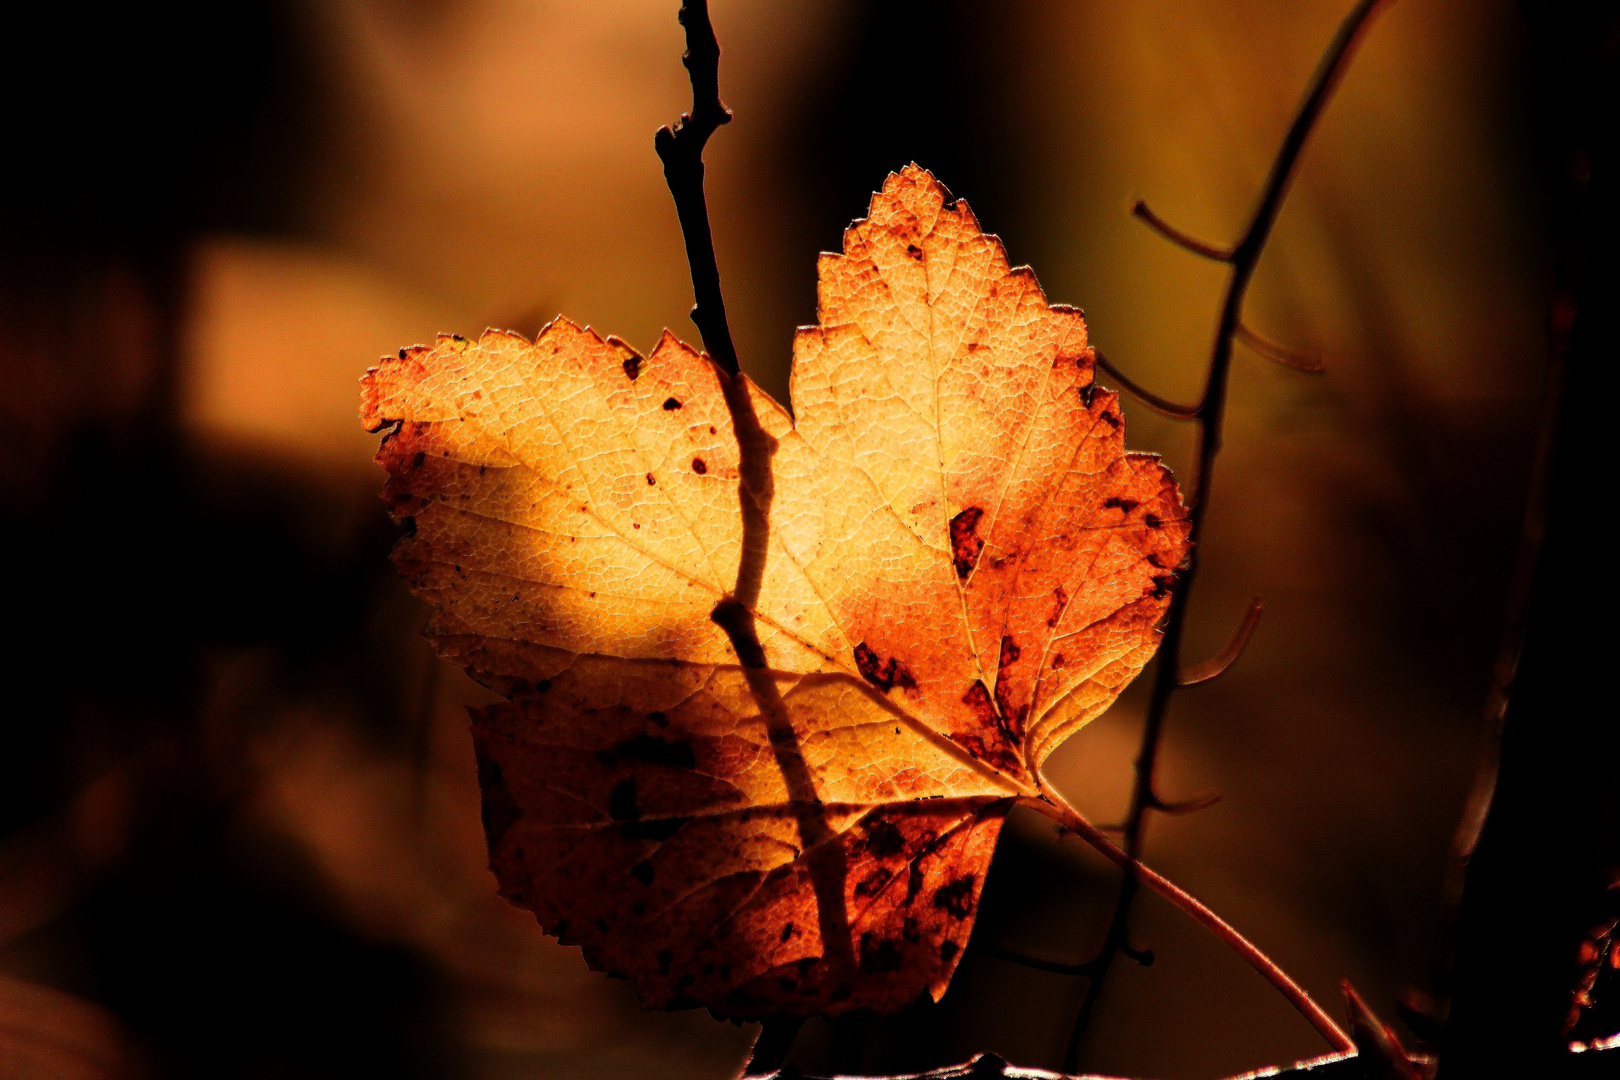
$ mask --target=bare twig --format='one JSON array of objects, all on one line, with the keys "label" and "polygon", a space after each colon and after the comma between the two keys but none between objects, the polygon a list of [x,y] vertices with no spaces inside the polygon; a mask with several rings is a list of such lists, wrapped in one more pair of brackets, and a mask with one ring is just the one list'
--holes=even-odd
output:
[{"label": "bare twig", "polygon": [[1198,413],[1198,405],[1189,406],[1177,404],[1150,392],[1132,380],[1116,367],[1099,351],[1094,351],[1095,363],[1125,390],[1158,412],[1174,419],[1194,419]]},{"label": "bare twig", "polygon": [[1259,623],[1264,607],[1261,598],[1255,597],[1251,601],[1243,619],[1227,646],[1216,657],[1181,672],[1178,682],[1178,687],[1185,688],[1210,682],[1224,674],[1241,656]]},{"label": "bare twig", "polygon": [[1132,209],[1132,214],[1147,224],[1160,235],[1188,251],[1219,262],[1232,262],[1234,257],[1234,252],[1207,244],[1194,238],[1171,225],[1151,210],[1144,200],[1137,200]]},{"label": "bare twig", "polygon": [[1320,357],[1289,349],[1258,334],[1240,322],[1236,330],[1236,339],[1258,355],[1284,366],[1309,374],[1323,374],[1327,369]]},{"label": "bare twig", "polygon": [[706,351],[727,374],[736,377],[739,365],[726,314],[704,191],[703,149],[715,129],[731,120],[731,114],[719,99],[718,78],[719,47],[707,12],[707,0],[686,0],[677,15],[686,32],[687,49],[682,58],[693,88],[693,108],[672,127],[660,128],[654,142],[677,210],[694,287],[695,305],[690,316],[701,333]]},{"label": "bare twig", "polygon": [[1308,993],[1259,948],[1199,900],[1109,840],[1105,834],[1054,792],[1049,791],[1044,798],[1019,798],[1018,804],[1035,810],[1049,817],[1127,871],[1128,879],[1143,883],[1204,926],[1229,945],[1287,999],[1331,1045],[1340,1050],[1354,1050],[1354,1042],[1311,997]]},{"label": "bare twig", "polygon": [[[1227,254],[1190,240],[1141,207],[1137,214],[1171,239],[1229,263],[1231,268],[1203,393],[1190,418],[1198,421],[1197,472],[1190,498],[1190,551],[1169,609],[1135,769],[1136,777],[1124,826],[1124,876],[1109,929],[1098,957],[1100,971],[1091,981],[1070,1039],[1066,1061],[1074,1069],[1082,1039],[1114,955],[1128,939],[1129,911],[1140,881],[1152,881],[1139,861],[1148,810],[1164,805],[1154,786],[1160,739],[1170,699],[1183,681],[1179,660],[1192,586],[1196,577],[1215,459],[1222,445],[1225,406],[1233,346],[1241,331],[1243,301],[1303,149],[1325,105],[1382,0],[1359,0],[1342,24],[1322,60],[1273,163],[1253,217],[1239,242]],[[1342,1032],[1328,1020],[1332,1035],[1319,1024],[1317,1029],[1342,1048],[1348,1045]],[[1132,392],[1153,403],[1146,393],[1134,388]]]}]

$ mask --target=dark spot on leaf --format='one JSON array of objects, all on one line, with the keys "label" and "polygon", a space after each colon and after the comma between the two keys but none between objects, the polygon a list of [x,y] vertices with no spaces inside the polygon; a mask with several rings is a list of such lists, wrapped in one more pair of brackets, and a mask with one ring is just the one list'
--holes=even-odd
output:
[{"label": "dark spot on leaf", "polygon": [[609,815],[615,821],[623,822],[635,820],[641,816],[636,797],[636,783],[634,779],[627,778],[619,782],[611,791],[609,802]]},{"label": "dark spot on leaf", "polygon": [[1161,519],[1156,515],[1151,513],[1144,515],[1144,523],[1150,528],[1157,529],[1161,528],[1163,523]]},{"label": "dark spot on leaf", "polygon": [[982,507],[968,507],[953,517],[950,523],[953,563],[959,578],[966,578],[975,566],[983,546],[983,541],[976,535],[976,528],[983,514]]},{"label": "dark spot on leaf", "polygon": [[1079,394],[1084,405],[1089,409],[1092,405],[1097,388],[1095,383],[1091,383],[1079,388]]},{"label": "dark spot on leaf", "polygon": [[976,680],[971,684],[962,697],[961,701],[968,706],[978,725],[986,729],[997,727],[997,718],[995,708],[990,695],[981,682]]},{"label": "dark spot on leaf", "polygon": [[632,525],[633,529],[635,529],[639,530],[640,526],[639,523],[633,523]]},{"label": "dark spot on leaf", "polygon": [[640,840],[667,841],[689,821],[691,817],[673,817],[625,822],[620,827],[620,835],[627,839]]},{"label": "dark spot on leaf", "polygon": [[637,379],[642,365],[642,357],[632,355],[624,360],[622,365],[625,373],[628,378],[633,381]]},{"label": "dark spot on leaf", "polygon": [[507,831],[522,815],[521,809],[505,785],[500,765],[480,749],[476,753],[478,777],[482,795],[481,815],[488,846],[491,851],[497,848]]},{"label": "dark spot on leaf", "polygon": [[617,743],[614,748],[620,755],[642,761],[688,769],[695,768],[695,759],[691,744],[681,741],[668,741],[642,732],[633,739]]},{"label": "dark spot on leaf", "polygon": [[407,350],[402,346],[398,351],[398,358],[403,361],[407,359]]},{"label": "dark spot on leaf", "polygon": [[883,818],[874,818],[867,827],[863,844],[865,851],[878,858],[888,858],[899,854],[904,851],[906,846],[904,834],[893,822]]},{"label": "dark spot on leaf", "polygon": [[1053,658],[1050,666],[1054,669],[1060,669],[1065,665],[1066,661],[1064,654],[1058,653]]},{"label": "dark spot on leaf", "polygon": [[1174,584],[1175,574],[1165,574],[1152,577],[1153,588],[1149,595],[1155,598],[1161,598],[1168,593],[1170,586]]},{"label": "dark spot on leaf", "polygon": [[1065,590],[1061,585],[1053,590],[1055,603],[1053,612],[1046,621],[1047,627],[1055,627],[1061,618],[1069,598]]},{"label": "dark spot on leaf", "polygon": [[710,434],[716,434],[717,432],[715,427],[712,424],[709,428]]},{"label": "dark spot on leaf", "polygon": [[784,943],[788,941],[792,937],[795,928],[793,923],[789,923],[784,926],[780,936],[780,941]]},{"label": "dark spot on leaf", "polygon": [[671,397],[666,399],[662,406],[665,411],[672,411],[682,409],[682,403],[674,397]]},{"label": "dark spot on leaf", "polygon": [[646,481],[649,486],[655,485],[656,481],[653,474],[649,472],[646,475]]},{"label": "dark spot on leaf", "polygon": [[893,656],[885,661],[862,641],[854,648],[854,656],[858,670],[866,680],[886,693],[896,685],[906,689],[915,689],[917,684],[908,669]]},{"label": "dark spot on leaf", "polygon": [[917,245],[908,245],[906,252],[909,257],[917,261],[922,261],[924,253]]},{"label": "dark spot on leaf", "polygon": [[1128,513],[1140,504],[1139,500],[1126,499],[1118,496],[1114,496],[1106,500],[1103,504],[1104,508],[1116,508]]},{"label": "dark spot on leaf", "polygon": [[958,953],[960,948],[955,941],[947,940],[942,942],[939,949],[939,953],[942,961],[949,963]]},{"label": "dark spot on leaf", "polygon": [[886,868],[878,867],[855,885],[854,896],[863,898],[874,895],[882,889],[893,877],[893,873]]},{"label": "dark spot on leaf", "polygon": [[412,466],[413,469],[420,469],[425,461],[426,455],[424,451],[418,451],[413,455]]},{"label": "dark spot on leaf", "polygon": [[897,942],[890,940],[876,940],[876,935],[868,931],[862,934],[861,945],[860,972],[864,975],[900,970],[902,960],[901,951]]},{"label": "dark spot on leaf", "polygon": [[535,690],[540,693],[545,693],[550,690],[551,684],[549,679],[542,679],[537,681],[534,685]]},{"label": "dark spot on leaf", "polygon": [[695,457],[692,462],[692,470],[700,475],[706,474],[707,470],[706,462],[700,457]]},{"label": "dark spot on leaf", "polygon": [[650,885],[655,878],[655,870],[650,861],[644,859],[633,866],[631,870],[631,875],[644,885]]},{"label": "dark spot on leaf", "polygon": [[648,712],[647,719],[651,722],[661,725],[667,724],[668,720],[667,715],[660,711]]},{"label": "dark spot on leaf", "polygon": [[1016,662],[1021,657],[1021,650],[1012,637],[1009,635],[1002,638],[998,668],[1004,668]]},{"label": "dark spot on leaf", "polygon": [[973,890],[976,879],[976,874],[968,874],[941,888],[935,895],[933,902],[935,907],[945,910],[951,917],[959,919],[967,918],[973,911]]}]

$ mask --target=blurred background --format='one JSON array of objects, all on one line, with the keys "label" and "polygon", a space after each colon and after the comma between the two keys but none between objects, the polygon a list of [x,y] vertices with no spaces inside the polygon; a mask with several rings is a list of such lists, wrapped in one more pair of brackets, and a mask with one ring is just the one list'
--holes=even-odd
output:
[{"label": "blurred background", "polygon": [[[486,865],[465,707],[486,693],[432,659],[419,633],[426,614],[394,578],[373,438],[359,430],[357,378],[398,346],[498,325],[531,334],[558,312],[649,349],[664,326],[694,342],[686,264],[651,134],[689,106],[675,0],[265,0],[134,5],[61,0],[13,14],[0,98],[0,532],[11,599],[0,739],[0,1077],[724,1078],[738,1067],[754,1032],[695,1013],[651,1014],[497,898]],[[1151,825],[1147,859],[1242,928],[1336,1013],[1344,976],[1386,1015],[1404,990],[1428,991],[1445,952],[1444,855],[1475,765],[1483,703],[1529,475],[1555,270],[1523,24],[1510,0],[1396,0],[1377,21],[1313,139],[1249,298],[1250,325],[1327,363],[1309,377],[1239,352],[1187,660],[1218,652],[1253,594],[1266,599],[1265,622],[1231,675],[1175,699],[1165,745],[1163,784],[1172,797],[1218,788],[1217,807]],[[742,366],[783,397],[793,326],[814,321],[814,264],[891,170],[913,160],[934,171],[1058,300],[1085,308],[1096,344],[1139,381],[1180,400],[1199,389],[1225,273],[1156,237],[1127,214],[1134,197],[1211,243],[1236,239],[1304,85],[1350,0],[816,0],[713,0],[724,98],[737,116],[709,145],[709,201]],[[1086,983],[987,956],[986,942],[1063,962],[1085,960],[1103,936],[1114,877],[1039,820],[1015,818],[1004,835],[971,948],[945,1001],[838,1035],[808,1027],[795,1060],[883,1069],[935,1065],[989,1049],[1028,1066],[1058,1066]],[[1082,1048],[1088,1071],[1169,1079],[1218,1076],[1325,1051],[1309,1027],[1223,946],[1151,896],[1138,901],[1135,936],[1158,962],[1116,965]],[[1122,815],[1144,697],[1135,689],[1053,759],[1052,778],[1097,821]],[[1129,444],[1186,466],[1191,430],[1126,402]]]}]

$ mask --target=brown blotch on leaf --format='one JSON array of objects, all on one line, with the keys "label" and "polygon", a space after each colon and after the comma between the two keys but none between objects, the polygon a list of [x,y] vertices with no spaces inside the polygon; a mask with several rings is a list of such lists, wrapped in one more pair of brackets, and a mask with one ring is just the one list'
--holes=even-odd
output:
[{"label": "brown blotch on leaf", "polygon": [[975,566],[983,547],[983,540],[978,537],[976,532],[977,526],[983,515],[981,507],[968,507],[953,517],[950,522],[950,534],[952,546],[953,563],[959,578],[965,579]]},{"label": "brown blotch on leaf", "polygon": [[522,815],[522,810],[506,786],[500,765],[478,748],[475,752],[479,782],[482,793],[481,817],[489,849],[494,852],[509,829]]},{"label": "brown blotch on leaf", "polygon": [[646,481],[649,486],[654,486],[656,482],[654,475],[650,472],[646,474]]},{"label": "brown blotch on leaf", "polygon": [[1061,586],[1056,586],[1053,591],[1055,603],[1053,612],[1046,621],[1046,625],[1050,628],[1055,628],[1065,609],[1069,598],[1065,589]]},{"label": "brown blotch on leaf", "polygon": [[894,657],[890,657],[885,661],[863,642],[856,645],[854,655],[858,671],[869,682],[885,692],[898,685],[904,689],[915,689],[917,684],[909,670]]},{"label": "brown blotch on leaf", "polygon": [[919,261],[923,259],[924,255],[923,251],[917,245],[913,244],[907,246],[906,251],[907,255],[914,260]]},{"label": "brown blotch on leaf", "polygon": [[1104,508],[1116,508],[1126,513],[1128,513],[1141,504],[1138,500],[1131,499],[1115,496],[1106,500],[1103,504]]},{"label": "brown blotch on leaf", "polygon": [[897,941],[878,939],[872,931],[866,931],[861,935],[860,950],[860,973],[867,975],[901,970],[902,955]]},{"label": "brown blotch on leaf", "polygon": [[694,457],[692,464],[692,470],[700,475],[707,474],[707,466],[705,461],[700,457]]},{"label": "brown blotch on leaf", "polygon": [[883,818],[874,818],[866,825],[864,838],[856,842],[859,850],[852,850],[852,854],[869,853],[878,858],[888,858],[899,854],[905,850],[906,844],[904,833],[892,822]]},{"label": "brown blotch on leaf", "polygon": [[618,755],[636,760],[685,769],[694,769],[696,764],[692,747],[684,741],[669,741],[642,732],[633,739],[614,744]]},{"label": "brown blotch on leaf", "polygon": [[633,381],[638,378],[643,361],[641,357],[633,355],[624,359],[622,365],[624,371],[627,377]]},{"label": "brown blotch on leaf", "polygon": [[974,886],[977,879],[975,874],[968,874],[943,887],[934,895],[933,906],[944,910],[952,917],[958,919],[966,918],[973,912]]},{"label": "brown blotch on leaf", "polygon": [[663,403],[662,408],[666,411],[672,411],[682,409],[682,403],[677,399],[673,397],[669,397]]},{"label": "brown blotch on leaf", "polygon": [[1105,410],[1100,414],[1100,418],[1114,428],[1119,428],[1121,424],[1120,418],[1110,411]]},{"label": "brown blotch on leaf", "polygon": [[1175,580],[1175,574],[1156,575],[1152,579],[1153,587],[1149,594],[1153,598],[1162,598],[1168,593]]},{"label": "brown blotch on leaf", "polygon": [[1163,524],[1162,519],[1153,513],[1144,514],[1144,522],[1149,528],[1156,529],[1162,528]]}]

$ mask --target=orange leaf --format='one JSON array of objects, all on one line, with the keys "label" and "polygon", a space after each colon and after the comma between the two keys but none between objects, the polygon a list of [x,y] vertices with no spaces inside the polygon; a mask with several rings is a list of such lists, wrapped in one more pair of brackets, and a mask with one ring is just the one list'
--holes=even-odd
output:
[{"label": "orange leaf", "polygon": [[[743,376],[737,383],[667,332],[649,357],[559,318],[533,342],[502,331],[401,351],[365,377],[363,420],[386,434],[378,459],[391,474],[384,496],[410,530],[395,558],[415,593],[437,608],[429,633],[437,649],[508,700],[473,714],[492,865],[504,893],[599,968],[628,975],[646,1005],[701,1004],[733,1017],[891,1009],[944,990],[966,942],[1002,819],[1014,796],[1040,793],[1039,767],[1054,746],[1105,709],[1153,653],[1175,570],[1187,552],[1186,516],[1169,473],[1152,456],[1126,453],[1117,397],[1095,387],[1081,312],[1048,305],[1030,270],[1009,268],[1002,246],[923,169],[896,174],[818,268],[820,323],[796,334],[792,390],[798,421]],[[762,666],[744,666],[720,618],[751,616]],[[748,471],[732,415],[769,470]]]}]

